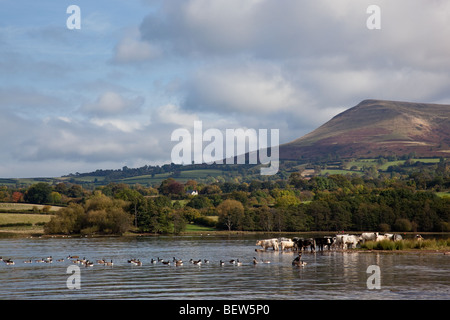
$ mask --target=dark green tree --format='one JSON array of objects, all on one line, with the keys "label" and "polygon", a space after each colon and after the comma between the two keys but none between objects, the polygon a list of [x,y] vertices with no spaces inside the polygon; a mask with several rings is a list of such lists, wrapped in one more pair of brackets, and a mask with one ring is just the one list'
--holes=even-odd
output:
[{"label": "dark green tree", "polygon": [[43,204],[51,202],[51,199],[52,187],[46,183],[41,182],[33,185],[29,188],[25,194],[24,199],[26,202],[38,204]]}]

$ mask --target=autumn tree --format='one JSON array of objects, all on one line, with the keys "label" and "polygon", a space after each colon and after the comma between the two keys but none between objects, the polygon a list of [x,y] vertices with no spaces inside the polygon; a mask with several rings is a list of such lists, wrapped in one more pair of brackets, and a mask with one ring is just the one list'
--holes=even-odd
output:
[{"label": "autumn tree", "polygon": [[219,223],[225,225],[228,229],[229,232],[233,228],[238,228],[242,221],[244,214],[244,208],[241,202],[234,200],[229,199],[224,201],[216,207],[219,217]]},{"label": "autumn tree", "polygon": [[12,193],[11,200],[14,202],[21,202],[23,199],[23,195],[24,197],[23,193],[19,192],[20,191],[16,191]]},{"label": "autumn tree", "polygon": [[117,199],[113,199],[104,195],[100,191],[96,191],[93,197],[89,198],[84,205],[76,204],[70,204],[69,206],[58,211],[44,227],[45,232],[51,234],[91,234],[95,233],[106,234],[122,234],[130,228],[132,219],[130,214],[125,211],[127,202]]}]

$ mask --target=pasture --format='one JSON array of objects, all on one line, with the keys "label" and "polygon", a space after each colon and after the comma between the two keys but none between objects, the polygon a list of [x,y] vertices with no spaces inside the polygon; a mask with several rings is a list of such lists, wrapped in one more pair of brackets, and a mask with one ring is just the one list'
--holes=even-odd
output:
[{"label": "pasture", "polygon": [[212,232],[217,230],[217,229],[210,227],[203,226],[195,224],[187,224],[186,227],[185,231],[182,233],[188,233],[207,232]]},{"label": "pasture", "polygon": [[51,220],[52,215],[37,214],[15,213],[0,213],[0,228],[2,225],[11,224],[30,223],[34,225],[34,224],[39,223],[45,223]]},{"label": "pasture", "polygon": [[53,214],[62,208],[58,206],[48,206],[35,204],[17,203],[0,203],[0,232],[4,232],[21,234],[38,233],[42,234],[44,232],[43,225],[51,220],[52,215]]},{"label": "pasture", "polygon": [[[378,170],[382,171],[386,171],[390,166],[395,166],[402,165],[408,160],[402,160],[388,161],[382,164],[378,163],[378,159],[359,159],[348,162],[346,165],[346,169],[349,169],[354,166],[357,167],[357,170],[361,170],[364,167],[375,166]],[[415,159],[411,159],[412,163],[420,162],[426,164],[439,163],[440,159],[438,158],[420,158]]]},{"label": "pasture", "polygon": [[30,212],[43,211],[47,210],[50,212],[55,212],[61,209],[61,207],[57,206],[49,206],[36,204],[20,203],[0,203],[0,212]]},{"label": "pasture", "polygon": [[42,234],[44,232],[43,225],[51,220],[52,215],[46,214],[40,214],[18,213],[0,213],[0,232],[19,233],[38,233]]},{"label": "pasture", "polygon": [[180,171],[179,173],[175,174],[172,172],[158,174],[152,175],[144,175],[131,177],[118,180],[118,182],[125,183],[131,185],[138,184],[147,185],[145,184],[154,185],[159,185],[162,181],[171,177],[182,183],[184,183],[189,180],[209,179],[213,179],[218,176],[223,175],[223,171],[215,169],[199,169],[197,170],[192,170]]}]

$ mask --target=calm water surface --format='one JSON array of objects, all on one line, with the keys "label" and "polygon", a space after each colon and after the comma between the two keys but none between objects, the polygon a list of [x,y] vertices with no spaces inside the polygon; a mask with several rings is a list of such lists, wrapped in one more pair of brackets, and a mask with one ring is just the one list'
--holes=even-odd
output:
[{"label": "calm water surface", "polygon": [[[436,253],[383,253],[326,251],[322,253],[304,253],[303,260],[308,263],[304,268],[293,267],[291,263],[296,254],[273,252],[256,253],[255,237],[180,236],[176,237],[101,238],[27,239],[0,239],[0,256],[14,260],[14,265],[0,264],[0,299],[197,299],[276,299],[280,300],[317,299],[450,299],[450,256]],[[66,283],[69,276],[66,269],[74,263],[67,259],[63,263],[55,260],[71,255],[84,257],[94,262],[94,267],[80,267],[81,289],[68,290]],[[381,273],[381,289],[368,290],[367,285],[369,265],[379,265]],[[184,261],[184,266],[169,266],[159,263],[151,265],[150,260],[159,258],[168,259],[175,257]],[[113,260],[115,266],[109,267],[96,264],[97,259]],[[209,263],[204,263],[200,266],[189,263],[190,259],[209,259]],[[134,266],[126,261],[136,257],[143,262],[142,266]],[[53,263],[36,263],[34,260],[53,256]],[[260,260],[270,260],[270,264],[252,264],[253,256]],[[228,263],[232,259],[240,259],[244,265],[238,266]],[[227,263],[221,267],[219,260],[223,260]],[[32,263],[23,263],[31,258]]]}]

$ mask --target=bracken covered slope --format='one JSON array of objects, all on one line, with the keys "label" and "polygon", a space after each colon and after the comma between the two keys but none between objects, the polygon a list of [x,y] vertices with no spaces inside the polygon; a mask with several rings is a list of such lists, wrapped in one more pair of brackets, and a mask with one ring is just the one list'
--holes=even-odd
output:
[{"label": "bracken covered slope", "polygon": [[418,157],[450,156],[450,105],[431,104],[393,101],[373,100],[365,100],[355,106],[339,114],[312,132],[289,143],[280,146],[280,159],[285,160],[315,159],[339,156],[341,158],[362,158],[393,155],[403,155],[413,153]]}]

